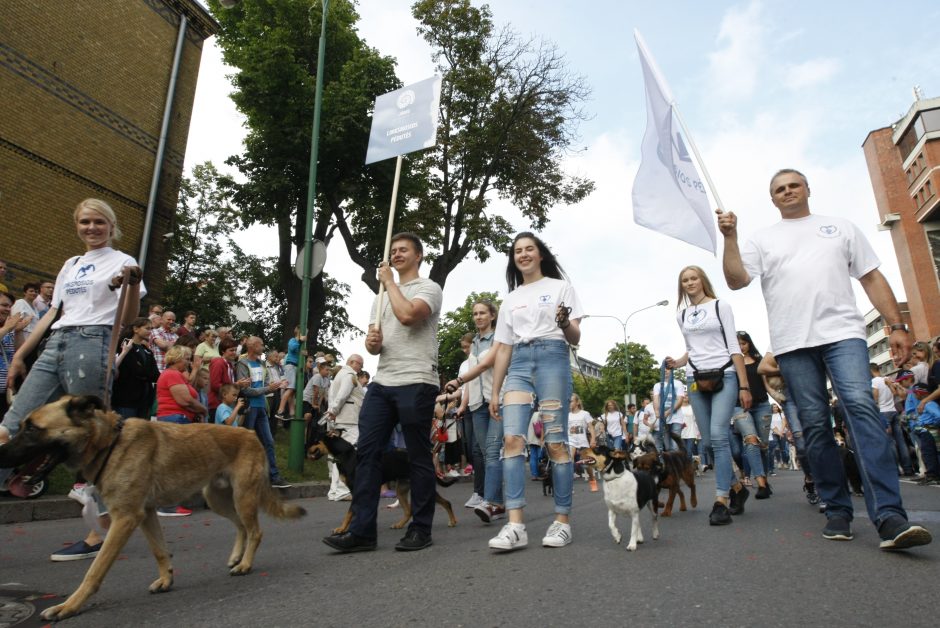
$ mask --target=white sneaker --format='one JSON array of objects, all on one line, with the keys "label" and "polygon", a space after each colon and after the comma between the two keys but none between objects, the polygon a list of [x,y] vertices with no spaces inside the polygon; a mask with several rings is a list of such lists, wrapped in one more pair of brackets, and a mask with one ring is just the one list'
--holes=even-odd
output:
[{"label": "white sneaker", "polygon": [[465,504],[465,508],[474,508],[479,505],[483,504],[483,499],[478,493],[474,493],[471,497]]},{"label": "white sneaker", "polygon": [[460,477],[460,473],[456,470],[455,469],[451,469],[445,473],[445,477],[452,478],[458,478]]},{"label": "white sneaker", "polygon": [[571,543],[572,537],[570,524],[554,521],[550,526],[545,536],[542,541],[543,546],[548,547],[563,547]]},{"label": "white sneaker", "polygon": [[527,534],[524,524],[519,524],[507,523],[495,537],[490,540],[488,544],[491,549],[509,551],[525,547],[527,544]]}]

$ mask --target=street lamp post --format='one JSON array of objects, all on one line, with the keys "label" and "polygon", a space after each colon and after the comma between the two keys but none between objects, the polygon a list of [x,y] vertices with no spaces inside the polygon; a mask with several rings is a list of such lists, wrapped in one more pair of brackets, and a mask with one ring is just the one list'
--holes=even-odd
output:
[{"label": "street lamp post", "polygon": [[[307,347],[307,326],[313,250],[312,241],[313,222],[315,210],[316,177],[317,171],[320,119],[322,100],[326,37],[326,23],[330,0],[321,0],[321,28],[319,42],[310,158],[305,222],[301,303],[299,317],[299,327],[301,336],[305,338],[301,347],[301,356],[305,356]],[[298,394],[304,389],[304,367],[298,366],[296,376],[294,417],[291,422],[288,466],[291,470],[299,472],[303,470],[305,431],[305,424],[303,418],[302,394]],[[226,9],[234,8],[240,0],[220,0],[221,6]]]},{"label": "street lamp post", "polygon": [[615,320],[621,325],[623,332],[627,390],[627,403],[634,403],[632,391],[632,381],[630,367],[628,343],[627,327],[631,317],[638,313],[655,307],[668,305],[668,300],[663,300],[654,304],[641,308],[630,313],[624,320],[612,315],[585,315],[584,318],[609,318]]}]

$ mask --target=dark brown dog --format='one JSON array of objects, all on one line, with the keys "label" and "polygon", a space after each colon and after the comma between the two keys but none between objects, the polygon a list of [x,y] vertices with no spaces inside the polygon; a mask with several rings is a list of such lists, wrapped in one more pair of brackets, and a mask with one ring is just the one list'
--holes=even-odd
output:
[{"label": "dark brown dog", "polygon": [[[344,483],[352,490],[355,483],[355,471],[357,463],[357,455],[355,447],[346,441],[336,432],[318,430],[312,437],[312,443],[308,449],[307,457],[314,461],[327,454],[333,457]],[[383,483],[394,481],[397,495],[402,512],[402,518],[390,527],[393,529],[403,529],[412,516],[409,498],[410,492],[410,470],[406,451],[392,450],[384,454],[381,463]],[[448,527],[454,527],[458,524],[451,503],[439,494],[435,493],[435,502],[445,509],[449,517]],[[341,534],[347,531],[352,519],[351,503],[339,527],[333,529],[333,534]],[[457,482],[455,477],[447,480],[437,476],[438,485],[445,487]]]},{"label": "dark brown dog", "polygon": [[651,452],[641,455],[634,459],[633,464],[635,469],[648,471],[655,474],[657,478],[657,493],[664,488],[669,489],[669,497],[661,515],[665,517],[671,516],[676,494],[680,498],[680,511],[687,511],[685,497],[681,487],[683,480],[690,490],[690,503],[693,508],[697,507],[694,466],[688,456],[681,439],[675,435],[670,433],[679,450],[660,453]]},{"label": "dark brown dog", "polygon": [[104,544],[77,590],[63,603],[44,610],[42,618],[55,621],[75,615],[98,588],[134,530],[140,526],[157,561],[159,576],[150,586],[151,593],[168,591],[173,583],[173,569],[155,508],[183,501],[201,489],[211,509],[235,523],[237,535],[228,563],[232,575],[248,574],[262,536],[258,520],[259,509],[276,518],[298,518],[306,513],[300,506],[284,503],[269,483],[267,458],[259,441],[251,431],[210,424],[181,425],[141,420],[122,422],[116,413],[103,411],[102,401],[95,397],[67,397],[37,409],[26,418],[15,438],[0,448],[0,467],[9,468],[45,455],[46,461],[34,477],[45,477],[54,466],[63,462],[93,482],[108,508],[111,522]]}]

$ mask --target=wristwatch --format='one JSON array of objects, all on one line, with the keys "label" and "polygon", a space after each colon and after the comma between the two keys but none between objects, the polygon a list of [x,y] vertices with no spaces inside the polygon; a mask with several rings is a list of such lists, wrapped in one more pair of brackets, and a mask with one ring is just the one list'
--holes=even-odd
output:
[{"label": "wristwatch", "polygon": [[890,325],[890,332],[899,331],[904,331],[905,333],[909,333],[909,327],[904,323],[897,323]]}]

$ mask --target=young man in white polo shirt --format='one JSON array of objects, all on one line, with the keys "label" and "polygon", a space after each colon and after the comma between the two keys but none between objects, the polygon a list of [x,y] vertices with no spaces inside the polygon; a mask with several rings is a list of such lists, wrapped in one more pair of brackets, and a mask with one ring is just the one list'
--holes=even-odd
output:
[{"label": "young man in white polo shirt", "polygon": [[878,530],[882,550],[904,549],[929,543],[932,535],[923,527],[909,524],[902,503],[892,444],[883,427],[871,391],[864,320],[855,303],[850,276],[860,282],[870,300],[892,330],[889,340],[896,363],[901,364],[910,357],[912,342],[892,290],[878,269],[880,262],[865,237],[855,225],[845,219],[811,214],[809,206],[810,189],[804,174],[788,168],[777,172],[770,181],[770,196],[783,220],[752,235],[742,250],[738,247],[736,214],[717,211],[719,228],[724,236],[723,270],[730,289],[741,289],[759,275],[767,307],[771,340],[779,366],[797,405],[817,490],[827,506],[827,523],[822,536],[832,540],[852,540],[853,507],[831,429],[826,381],[827,373],[846,412],[846,419],[855,443],[869,517]]}]

